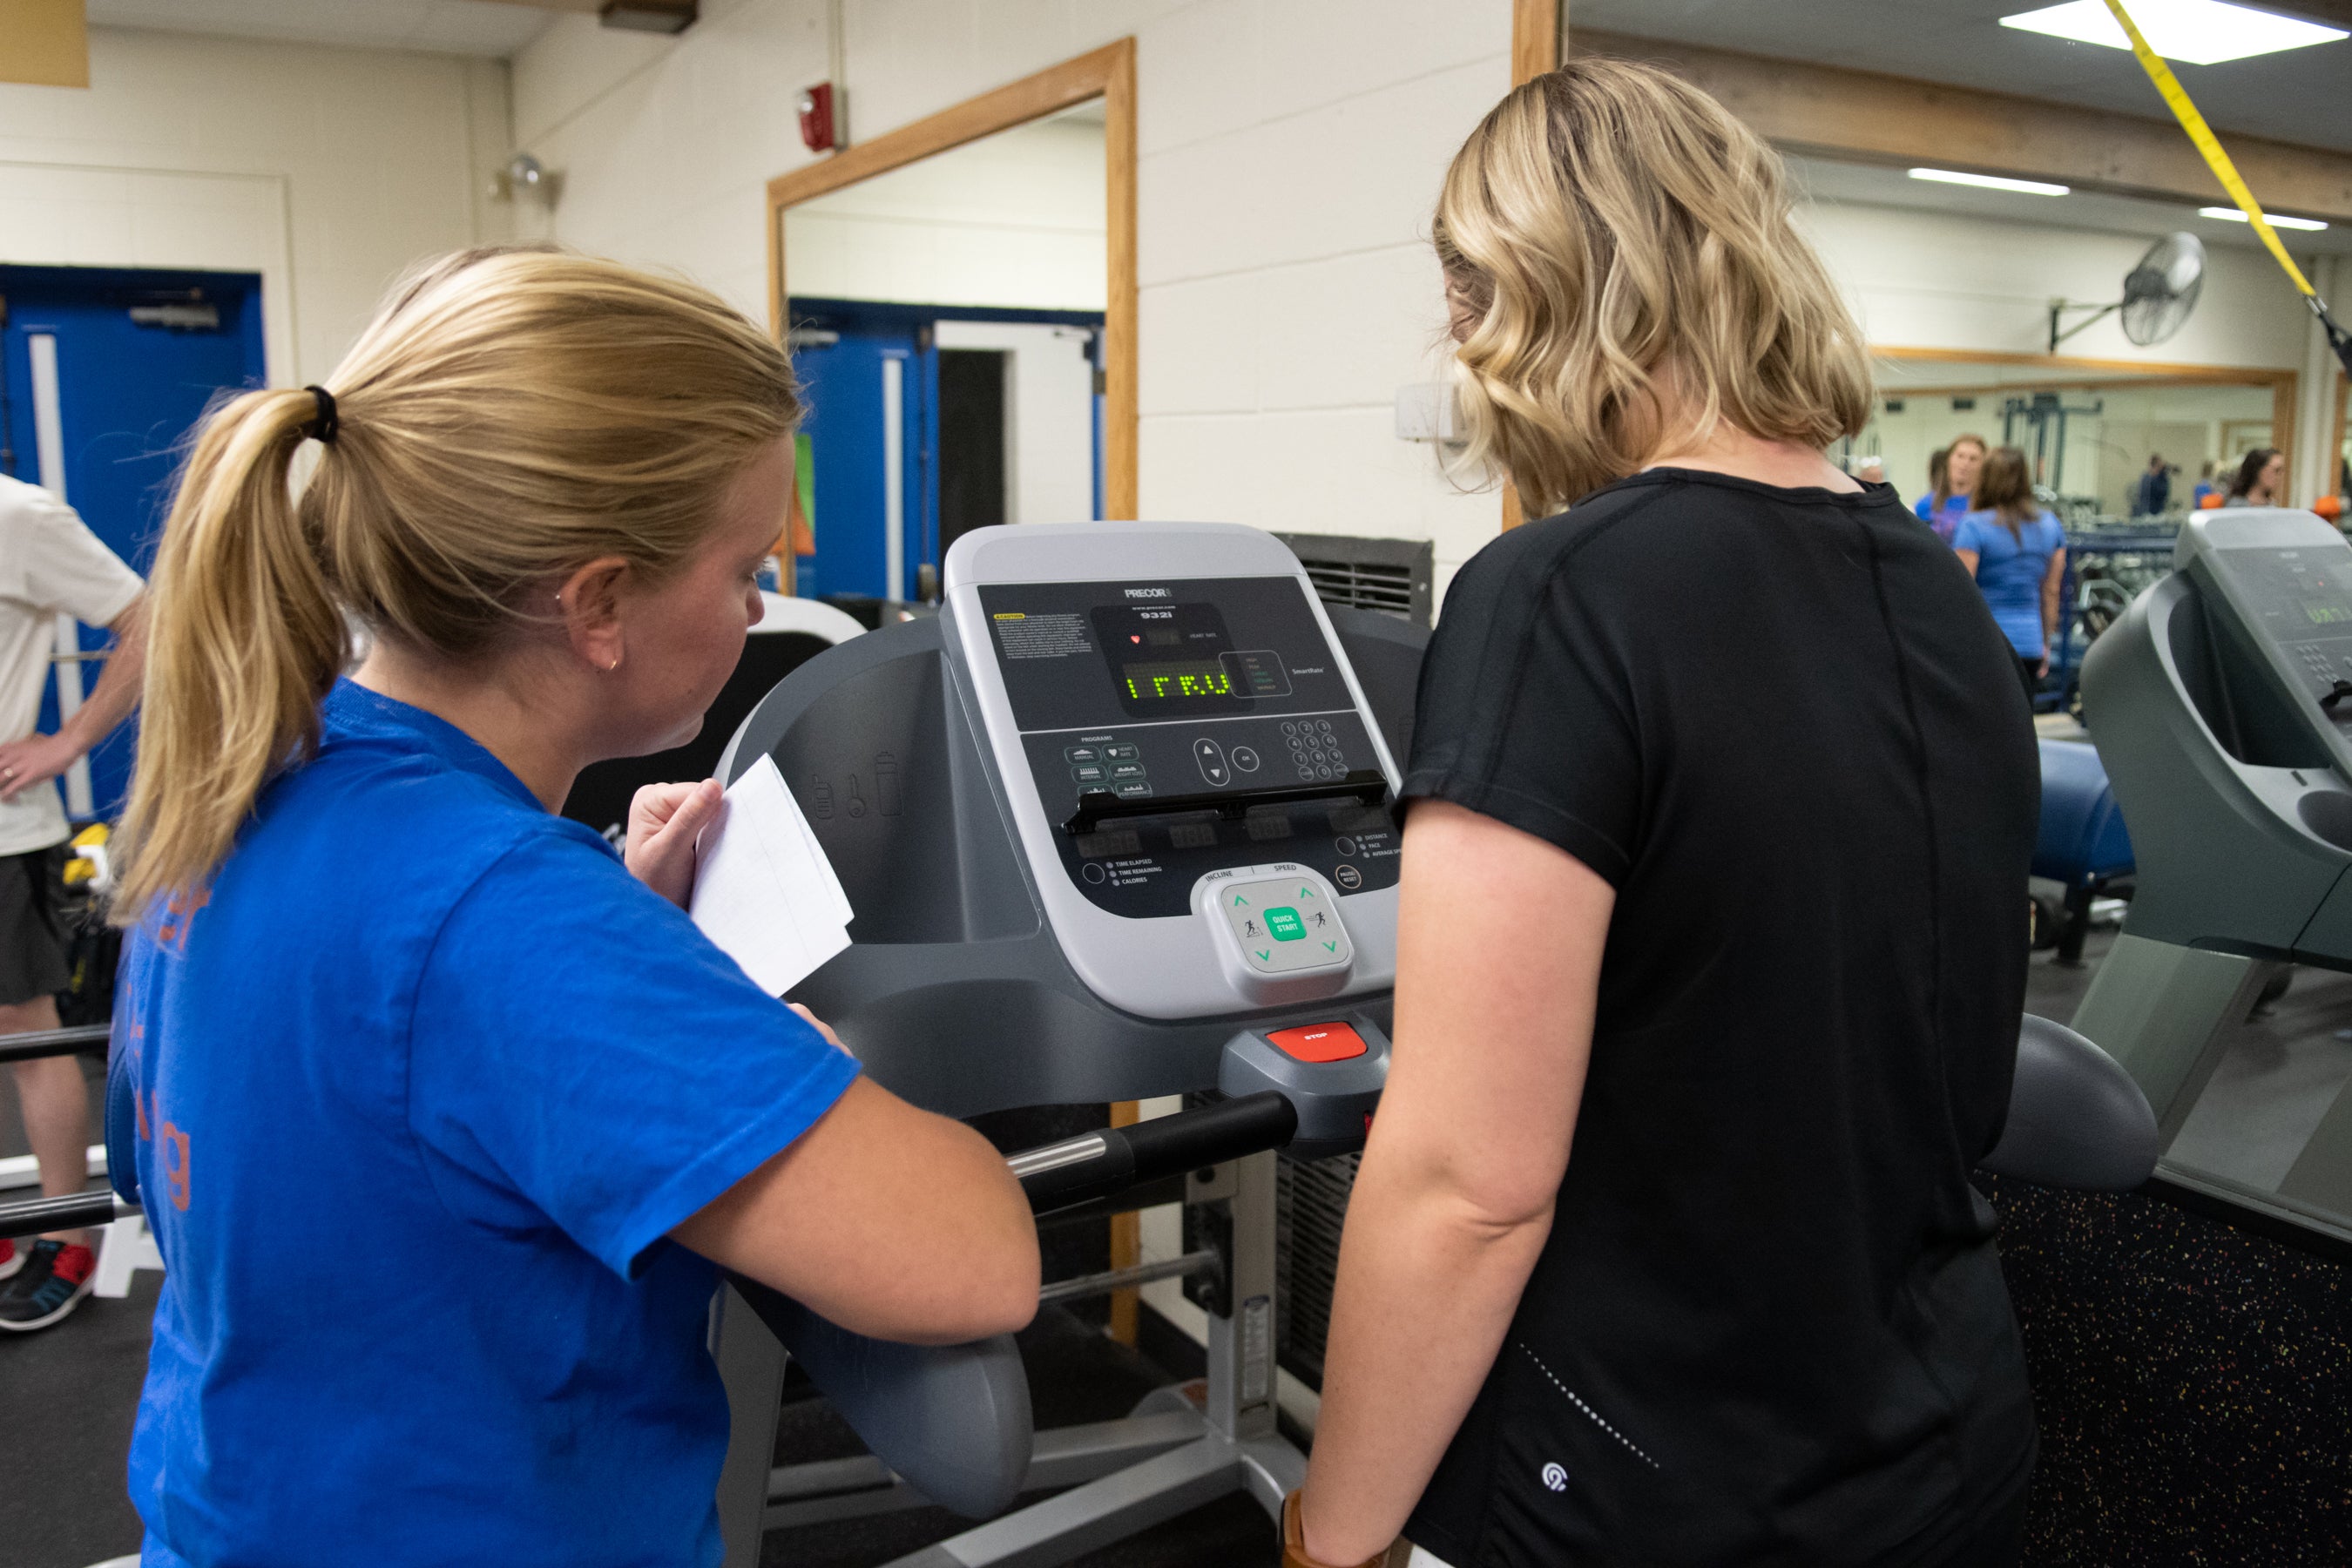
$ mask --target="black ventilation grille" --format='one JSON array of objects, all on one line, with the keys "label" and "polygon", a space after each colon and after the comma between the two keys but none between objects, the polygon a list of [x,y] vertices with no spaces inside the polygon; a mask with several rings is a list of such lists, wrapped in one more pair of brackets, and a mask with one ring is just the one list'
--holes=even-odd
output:
[{"label": "black ventilation grille", "polygon": [[1349,1154],[1309,1163],[1283,1158],[1277,1163],[1277,1223],[1276,1352],[1278,1364],[1310,1387],[1320,1390],[1342,1227],[1360,1155]]},{"label": "black ventilation grille", "polygon": [[1324,603],[1388,613],[1423,628],[1431,624],[1433,552],[1430,542],[1339,535],[1287,533],[1276,535],[1296,553]]}]

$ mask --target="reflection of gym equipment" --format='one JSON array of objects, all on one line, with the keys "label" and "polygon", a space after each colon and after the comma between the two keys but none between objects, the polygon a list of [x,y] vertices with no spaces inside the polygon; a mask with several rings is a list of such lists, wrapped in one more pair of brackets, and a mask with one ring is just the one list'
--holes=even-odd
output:
[{"label": "reflection of gym equipment", "polygon": [[2056,707],[2079,714],[2079,669],[2089,646],[2122,616],[2140,592],[2170,571],[2177,525],[2168,522],[2068,526],[2066,576],[2062,601],[2072,605],[2071,613],[2062,618],[2052,657],[2051,695]]},{"label": "reflection of gym equipment", "polygon": [[617,843],[635,791],[646,784],[697,780],[713,776],[721,752],[745,716],[786,675],[819,653],[866,629],[838,608],[813,600],[763,592],[763,616],[747,638],[737,667],[706,713],[699,732],[685,744],[649,755],[601,762],[582,771],[564,804],[564,815],[603,833]]},{"label": "reflection of gym equipment", "polygon": [[2037,485],[2052,492],[2063,491],[2067,440],[2067,420],[2075,416],[2096,416],[2104,412],[2104,399],[2084,407],[2067,407],[2059,392],[2036,392],[2027,395],[2008,397],[2002,405],[2002,445],[2023,447],[2027,443],[2020,438],[2018,426],[2021,420],[2031,432],[2031,469]]},{"label": "reflection of gym equipment", "polygon": [[[2352,971],[2352,544],[2311,513],[2278,509],[2236,509],[2196,514],[2179,531],[2176,572],[2147,589],[2093,647],[2083,672],[2086,716],[2130,831],[2137,864],[2137,890],[2121,935],[2102,965],[2074,1022],[2134,1074],[2171,1140],[2217,1068],[2227,1039],[2290,962]],[[2339,1096],[2275,1192],[2213,1173],[2165,1167],[2168,1178],[2277,1218],[2341,1235],[2352,1232],[2352,1100]]]}]

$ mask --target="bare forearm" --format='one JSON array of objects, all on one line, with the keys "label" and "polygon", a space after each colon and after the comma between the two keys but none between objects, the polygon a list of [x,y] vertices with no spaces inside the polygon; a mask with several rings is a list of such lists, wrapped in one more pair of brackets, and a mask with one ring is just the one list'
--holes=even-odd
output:
[{"label": "bare forearm", "polygon": [[140,700],[146,651],[146,603],[143,596],[112,624],[117,647],[106,658],[98,683],[73,716],[59,725],[58,735],[75,744],[77,752],[86,752],[99,744],[128,718]]},{"label": "bare forearm", "polygon": [[1351,1202],[1326,1353],[1325,1389],[1302,1507],[1308,1550],[1320,1563],[1356,1563],[1386,1547],[1398,1534],[1496,1360],[1549,1227],[1549,1213],[1514,1226],[1482,1222],[1465,1206],[1400,1175],[1388,1180],[1370,1158]]}]

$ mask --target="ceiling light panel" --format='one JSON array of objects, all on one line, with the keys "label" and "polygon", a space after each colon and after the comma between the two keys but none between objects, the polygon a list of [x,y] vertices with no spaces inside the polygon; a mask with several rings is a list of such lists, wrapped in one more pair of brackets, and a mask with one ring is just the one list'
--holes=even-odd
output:
[{"label": "ceiling light panel", "polygon": [[[2321,221],[2266,213],[2265,217],[2273,228],[2309,231],[2321,231],[2328,228],[2330,225]],[[2235,207],[2208,206],[2198,209],[2201,216],[2246,224],[2251,222],[2246,214]]]},{"label": "ceiling light panel", "polygon": [[1913,168],[1907,171],[1912,179],[2050,196],[2070,195],[2070,187],[2063,184],[1930,168]]},{"label": "ceiling light panel", "polygon": [[[2336,41],[2348,37],[2344,30],[2216,0],[2130,0],[2127,9],[2152,49],[2168,59],[2203,66]],[[2063,4],[2000,18],[2003,26],[2121,49],[2131,47],[2127,37],[2103,0],[2070,0]]]}]

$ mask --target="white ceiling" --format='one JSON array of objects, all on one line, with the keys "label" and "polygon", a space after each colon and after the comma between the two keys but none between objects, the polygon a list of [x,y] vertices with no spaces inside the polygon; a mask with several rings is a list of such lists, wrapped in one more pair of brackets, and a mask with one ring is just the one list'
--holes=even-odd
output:
[{"label": "white ceiling", "polygon": [[496,3],[492,0],[86,0],[90,24],[352,47],[393,48],[505,58],[518,53],[553,23],[554,13],[536,5]]}]

